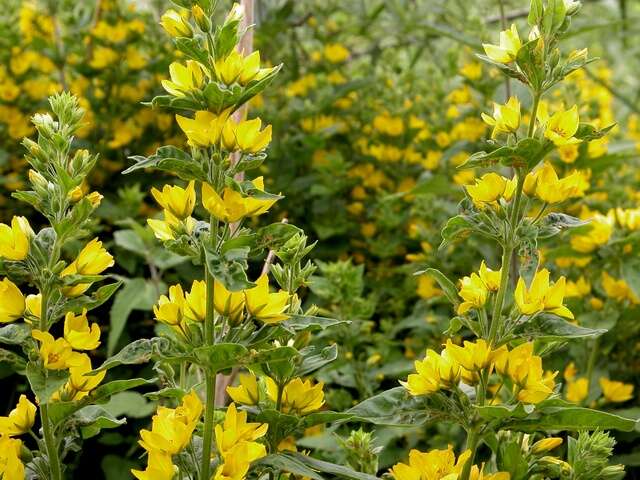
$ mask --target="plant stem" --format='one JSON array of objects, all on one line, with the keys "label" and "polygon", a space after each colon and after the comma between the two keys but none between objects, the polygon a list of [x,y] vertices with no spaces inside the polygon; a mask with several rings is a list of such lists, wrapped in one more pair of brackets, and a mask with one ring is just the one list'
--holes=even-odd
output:
[{"label": "plant stem", "polygon": [[200,473],[200,480],[210,480],[210,475],[211,452],[213,433],[213,428],[215,412],[216,380],[217,375],[214,373],[207,372],[206,381],[206,401],[204,423],[203,446]]},{"label": "plant stem", "polygon": [[599,352],[599,338],[596,338],[593,343],[591,351],[589,357],[587,367],[586,377],[588,382],[588,390],[591,386],[592,382],[593,378],[592,379],[597,356]]},{"label": "plant stem", "polygon": [[503,248],[501,271],[501,282],[496,297],[491,322],[489,334],[489,344],[493,345],[496,339],[498,332],[505,297],[510,275],[510,267],[513,250],[510,241]]},{"label": "plant stem", "polygon": [[463,480],[469,480],[471,471],[474,461],[479,441],[479,437],[478,432],[474,429],[470,430],[472,431],[468,431],[467,440],[467,449],[471,451],[471,454],[464,467],[461,474],[460,479]]},{"label": "plant stem", "polygon": [[[51,480],[62,480],[62,476],[57,444],[49,417],[48,412],[48,405],[45,403],[40,403],[40,415],[50,471]],[[48,288],[43,288],[41,292],[41,308],[40,329],[43,331],[48,331],[48,300],[49,302]],[[42,399],[43,402],[49,399]]]}]

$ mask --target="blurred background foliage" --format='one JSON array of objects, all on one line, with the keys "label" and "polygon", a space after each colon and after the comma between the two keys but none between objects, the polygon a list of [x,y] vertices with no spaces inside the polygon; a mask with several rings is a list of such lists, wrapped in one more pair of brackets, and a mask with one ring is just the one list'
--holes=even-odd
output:
[{"label": "blurred background foliage", "polygon": [[[495,269],[498,252],[478,238],[440,248],[442,226],[464,196],[462,186],[471,182],[483,169],[457,169],[471,154],[486,147],[491,132],[479,114],[491,111],[493,101],[504,102],[516,87],[474,57],[501,26],[526,23],[527,3],[521,0],[301,0],[255,0],[255,46],[268,63],[286,65],[270,94],[253,99],[250,114],[258,114],[275,129],[268,166],[262,167],[270,190],[288,194],[271,213],[273,222],[287,218],[319,242],[313,252],[318,268],[304,300],[329,315],[351,322],[323,334],[340,346],[340,359],[322,371],[329,409],[343,410],[406,377],[426,347],[442,344],[445,332],[463,334],[434,279],[413,274],[429,265],[456,279],[476,270],[482,257]],[[102,354],[111,354],[133,339],[147,336],[155,326],[150,309],[170,283],[191,283],[195,273],[189,263],[159,247],[145,221],[157,213],[148,191],[166,181],[158,173],[121,176],[131,154],[149,155],[161,144],[186,144],[170,116],[141,104],[161,92],[160,80],[177,54],[157,23],[169,0],[130,1],[120,0],[3,0],[0,23],[0,220],[5,221],[23,208],[9,193],[21,186],[27,172],[20,140],[32,134],[29,116],[46,108],[46,96],[64,88],[76,94],[89,115],[77,144],[101,156],[90,186],[105,195],[95,229],[116,257],[118,277],[125,282],[112,304],[97,311],[107,336]],[[562,246],[543,250],[542,264],[569,279],[570,306],[581,325],[611,330],[598,340],[555,345],[555,365],[565,382],[563,393],[568,399],[637,417],[640,410],[637,393],[640,384],[640,232],[638,153],[640,137],[640,2],[626,0],[586,1],[568,40],[604,59],[573,75],[563,90],[552,93],[553,102],[585,105],[579,116],[601,128],[617,123],[612,135],[587,146],[567,147],[551,162],[563,174],[577,169],[584,178],[584,194],[568,212],[593,221],[592,226],[566,233]],[[147,425],[155,403],[138,392],[118,394],[106,408],[138,420],[101,436],[79,457],[84,472],[115,480],[138,461],[135,446],[137,431]],[[376,428],[375,444],[383,447],[379,466],[385,470],[411,447],[440,447],[459,442],[462,433],[440,425],[427,429]],[[312,430],[299,444],[327,458],[344,460],[348,453],[334,435],[349,435],[345,426],[336,431]],[[629,465],[629,479],[640,462],[638,432],[617,435],[616,461]],[[24,388],[24,377],[0,362],[3,396],[0,403],[6,411]],[[623,400],[606,389],[609,379],[634,385],[632,398]],[[258,270],[263,259],[254,259]]]}]

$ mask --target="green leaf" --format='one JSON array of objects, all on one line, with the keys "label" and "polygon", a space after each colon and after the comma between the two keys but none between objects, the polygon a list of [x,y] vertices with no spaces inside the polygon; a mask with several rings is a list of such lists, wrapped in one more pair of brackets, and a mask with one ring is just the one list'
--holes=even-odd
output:
[{"label": "green leaf", "polygon": [[316,459],[296,452],[284,454],[291,457],[292,457],[314,470],[329,474],[333,477],[346,478],[354,480],[376,480],[378,477],[369,474],[358,472],[348,467]]},{"label": "green leaf", "polygon": [[578,431],[583,430],[594,430],[598,429],[611,430],[632,431],[637,424],[637,420],[622,417],[614,414],[567,404],[539,409],[526,418],[508,422],[502,427],[514,430],[528,432],[552,430]]},{"label": "green leaf", "polygon": [[193,351],[195,357],[199,364],[207,368],[213,374],[234,366],[243,364],[246,360],[249,354],[248,350],[242,345],[234,343],[220,343],[213,345],[205,346],[197,348]]},{"label": "green leaf", "polygon": [[414,397],[410,395],[404,387],[396,387],[383,392],[363,401],[345,412],[352,415],[353,420],[371,423],[377,425],[404,426],[416,426],[424,424],[429,420],[430,416],[421,397]]},{"label": "green leaf", "polygon": [[592,329],[580,326],[570,322],[556,315],[548,313],[541,313],[526,321],[516,329],[514,333],[519,337],[529,339],[547,342],[554,341],[560,341],[581,338],[592,338],[597,337],[607,332],[607,329]]},{"label": "green leaf", "polygon": [[16,353],[5,349],[0,347],[0,363],[5,363],[9,365],[11,369],[17,373],[24,375],[25,373],[27,363],[26,359],[25,359]]},{"label": "green leaf", "polygon": [[344,421],[352,419],[353,415],[349,413],[344,412],[321,411],[306,415],[303,419],[301,424],[303,428],[308,428],[320,424],[330,423],[338,421]]},{"label": "green leaf", "polygon": [[26,323],[11,323],[0,328],[0,343],[12,345],[22,345],[27,339],[31,337],[31,329]]},{"label": "green leaf", "polygon": [[458,292],[453,282],[450,281],[443,273],[438,270],[434,268],[427,268],[427,269],[417,272],[413,275],[420,275],[424,274],[432,276],[439,284],[448,300],[455,306],[458,305],[459,301]]},{"label": "green leaf", "polygon": [[287,328],[297,332],[309,331],[313,332],[327,329],[336,325],[350,323],[347,321],[330,318],[302,315],[291,314],[288,319],[283,322],[283,325]]},{"label": "green leaf", "polygon": [[324,478],[315,471],[297,459],[290,456],[290,455],[279,453],[281,454],[272,454],[262,458],[255,462],[254,465],[263,465],[272,467],[278,471],[283,471],[291,473],[301,477],[306,477],[315,480],[324,480]]},{"label": "green leaf", "polygon": [[130,391],[124,391],[115,394],[110,398],[109,402],[104,405],[104,409],[116,417],[123,415],[129,418],[142,418],[151,416],[156,411],[156,403],[148,400],[141,393]]},{"label": "green leaf", "polygon": [[557,234],[566,229],[575,228],[589,224],[589,221],[585,221],[575,217],[562,213],[553,212],[547,215],[540,221],[538,233],[538,238],[548,238]]},{"label": "green leaf", "polygon": [[539,91],[545,78],[545,68],[543,54],[543,39],[537,38],[522,45],[517,54],[516,63],[527,78],[528,82],[532,86],[534,90]]},{"label": "green leaf", "polygon": [[452,243],[465,239],[474,231],[474,224],[467,215],[457,215],[449,219],[441,232],[442,242],[438,248],[441,249]]},{"label": "green leaf", "polygon": [[281,346],[266,350],[260,351],[250,359],[251,369],[259,371],[262,369],[267,375],[272,377],[278,382],[288,380],[293,374],[300,360],[300,354],[297,349],[290,346]]},{"label": "green leaf", "polygon": [[505,166],[510,166],[516,168],[521,167],[534,168],[554,147],[552,142],[530,138],[524,138],[518,142],[515,146],[502,146],[490,152],[481,151],[473,154],[469,158],[460,168],[488,167],[499,163]]},{"label": "green leaf", "polygon": [[493,405],[475,406],[481,418],[488,421],[495,420],[502,420],[516,418],[516,419],[525,418],[534,411],[535,407],[532,405],[524,405],[520,403],[514,405]]},{"label": "green leaf", "polygon": [[302,230],[294,225],[280,222],[268,225],[257,230],[257,249],[267,249],[276,250],[284,244],[295,235],[302,232]]},{"label": "green leaf", "polygon": [[296,376],[303,377],[320,368],[332,362],[337,358],[338,352],[338,348],[336,344],[322,348],[315,346],[309,346],[299,351],[302,356],[302,362],[296,372]]},{"label": "green leaf", "polygon": [[39,400],[41,404],[49,404],[52,395],[56,392],[67,382],[69,375],[68,370],[50,370],[46,369],[39,364],[31,361],[26,364],[26,375],[32,390]]},{"label": "green leaf", "polygon": [[598,130],[595,126],[588,124],[581,123],[578,128],[577,132],[574,136],[584,141],[588,141],[598,139],[604,136],[612,129],[617,125],[615,123],[608,126],[600,130]]},{"label": "green leaf", "polygon": [[182,179],[188,181],[192,180],[207,181],[207,176],[203,170],[201,164],[195,160],[187,153],[173,146],[163,146],[157,149],[156,153],[149,157],[135,156],[128,157],[136,162],[135,164],[125,170],[122,174],[127,174],[140,169],[152,168],[173,173]]},{"label": "green leaf", "polygon": [[195,60],[203,65],[208,65],[208,55],[206,51],[201,47],[200,42],[200,38],[197,36],[193,38],[184,37],[180,37],[175,39],[175,44],[178,50],[182,52],[191,59]]},{"label": "green leaf", "polygon": [[79,427],[84,439],[90,438],[96,435],[104,428],[115,428],[126,423],[126,419],[117,419],[102,407],[94,405],[88,405],[74,414],[72,422]]},{"label": "green leaf", "polygon": [[95,291],[91,296],[83,295],[72,299],[64,303],[61,303],[51,316],[53,318],[57,318],[70,311],[76,313],[80,313],[85,307],[88,311],[94,309],[100,306],[110,299],[113,294],[117,291],[122,284],[122,280],[114,283],[102,286]]},{"label": "green leaf", "polygon": [[157,356],[162,357],[169,353],[173,354],[171,347],[171,343],[169,339],[160,337],[156,337],[149,339],[143,339],[137,340],[129,344],[113,356],[109,358],[98,368],[94,370],[90,373],[95,374],[101,371],[107,370],[120,365],[129,365],[147,363],[152,357]]},{"label": "green leaf", "polygon": [[240,291],[254,287],[256,285],[247,279],[246,272],[248,267],[247,262],[247,257],[250,251],[249,247],[232,248],[224,252],[215,252],[208,243],[205,247],[205,260],[210,273],[230,291]]}]

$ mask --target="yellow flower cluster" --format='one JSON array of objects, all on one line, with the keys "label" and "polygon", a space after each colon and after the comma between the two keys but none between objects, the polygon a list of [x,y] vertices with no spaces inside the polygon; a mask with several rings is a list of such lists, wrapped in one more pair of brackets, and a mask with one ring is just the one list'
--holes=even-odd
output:
[{"label": "yellow flower cluster", "polygon": [[27,399],[26,395],[22,394],[19,398],[17,405],[10,412],[7,416],[0,416],[0,478],[11,480],[20,480],[24,478],[25,472],[24,466],[21,460],[22,441],[14,437],[30,432],[35,422],[37,407]]},{"label": "yellow flower cluster", "polygon": [[189,443],[202,414],[203,405],[194,390],[183,397],[181,405],[174,409],[161,406],[153,417],[151,430],[140,430],[141,439],[139,443],[148,453],[146,470],[131,470],[132,474],[139,480],[172,480],[177,470],[172,461],[172,456],[182,451]]}]

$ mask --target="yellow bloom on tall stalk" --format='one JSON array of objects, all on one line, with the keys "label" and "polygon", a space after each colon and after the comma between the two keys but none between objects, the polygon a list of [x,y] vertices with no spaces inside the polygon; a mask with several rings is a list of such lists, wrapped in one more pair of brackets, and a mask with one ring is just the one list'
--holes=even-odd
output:
[{"label": "yellow bloom on tall stalk", "polygon": [[148,226],[153,230],[155,237],[162,241],[174,240],[177,233],[181,233],[191,235],[197,223],[195,219],[191,217],[188,217],[182,222],[170,212],[166,210],[163,210],[164,220],[152,219],[147,219]]},{"label": "yellow bloom on tall stalk", "polygon": [[289,305],[289,294],[283,291],[275,293],[269,293],[269,281],[266,274],[261,276],[256,282],[256,287],[244,291],[245,299],[247,310],[252,317],[264,323],[269,324],[278,323],[288,318],[286,311]]},{"label": "yellow bloom on tall stalk", "polygon": [[183,397],[181,405],[174,409],[160,406],[152,420],[152,430],[141,430],[140,434],[141,438],[140,445],[149,452],[156,451],[171,455],[177,454],[188,445],[202,413],[203,407],[201,402],[196,393],[193,391]]},{"label": "yellow bloom on tall stalk", "polygon": [[561,146],[580,143],[580,140],[574,136],[578,129],[579,125],[579,115],[577,105],[574,105],[570,110],[560,110],[547,119],[545,117],[545,111],[537,117],[547,124],[543,135],[553,142],[557,146]]},{"label": "yellow bloom on tall stalk", "polygon": [[186,20],[180,13],[173,9],[169,9],[161,16],[160,23],[164,30],[172,37],[192,37],[192,31],[191,27]]},{"label": "yellow bloom on tall stalk", "polygon": [[27,399],[26,395],[21,394],[18,402],[14,409],[11,410],[8,416],[0,416],[0,435],[15,436],[23,434],[31,430],[34,424],[37,407],[32,402]]},{"label": "yellow bloom on tall stalk", "polygon": [[454,345],[449,338],[446,344],[446,349],[448,353],[457,363],[470,372],[477,372],[486,369],[492,364],[495,353],[484,339],[479,339],[474,342],[464,341],[464,346]]},{"label": "yellow bloom on tall stalk", "polygon": [[25,217],[14,216],[11,222],[11,226],[4,224],[0,224],[0,258],[12,261],[17,261],[24,260],[27,256],[29,252],[30,240],[34,233]]},{"label": "yellow bloom on tall stalk", "polygon": [[195,181],[190,181],[185,189],[178,186],[164,185],[162,191],[152,187],[151,192],[156,201],[164,210],[168,211],[178,219],[183,220],[191,215],[194,209],[196,200]]},{"label": "yellow bloom on tall stalk", "polygon": [[35,329],[31,331],[33,337],[40,342],[39,353],[45,367],[46,368],[52,370],[59,370],[67,368],[67,363],[72,353],[72,346],[63,338],[56,339],[49,333]]},{"label": "yellow bloom on tall stalk", "polygon": [[600,377],[599,382],[604,397],[607,402],[616,403],[625,402],[633,398],[634,384],[628,384],[618,381],[612,381],[605,377]]},{"label": "yellow bloom on tall stalk", "polygon": [[588,396],[589,390],[589,382],[587,378],[582,377],[575,380],[571,380],[567,381],[567,388],[565,397],[569,401],[575,403],[580,403],[584,401]]},{"label": "yellow bloom on tall stalk", "polygon": [[189,144],[195,147],[207,147],[219,144],[223,128],[228,119],[231,112],[231,107],[218,114],[215,114],[208,111],[197,111],[193,119],[176,114],[176,121],[180,127],[187,136]]},{"label": "yellow bloom on tall stalk", "polygon": [[201,322],[204,321],[206,314],[206,282],[202,280],[194,280],[190,291],[186,293],[184,307],[184,315],[188,318],[193,321]]},{"label": "yellow bloom on tall stalk", "polygon": [[608,297],[620,301],[628,300],[634,304],[640,304],[640,300],[633,291],[624,279],[616,279],[607,272],[603,271],[601,276],[602,282],[602,286],[607,296]]},{"label": "yellow bloom on tall stalk", "polygon": [[461,315],[467,313],[469,310],[481,308],[485,305],[487,298],[489,292],[486,285],[477,273],[473,273],[469,276],[463,277],[460,281],[460,288],[458,292],[459,296],[465,301],[458,306],[457,313]]},{"label": "yellow bloom on tall stalk", "polygon": [[533,355],[533,344],[529,342],[519,345],[509,352],[505,346],[497,351],[494,362],[496,370],[502,375],[508,376],[514,383],[516,387],[517,395],[518,400],[524,403],[538,403],[549,397],[553,392],[554,380],[554,376],[546,377],[543,370],[541,358],[537,355]]},{"label": "yellow bloom on tall stalk", "polygon": [[64,337],[74,350],[95,350],[100,344],[100,328],[96,322],[89,326],[87,315],[87,309],[85,308],[80,315],[76,315],[72,312],[67,312],[65,316],[64,327]]},{"label": "yellow bloom on tall stalk", "polygon": [[421,452],[413,448],[409,454],[409,464],[398,463],[391,468],[391,473],[396,480],[434,480],[457,479],[461,473],[467,461],[471,456],[471,450],[467,450],[461,454],[456,462],[455,455],[451,446],[446,449],[440,450],[432,450],[428,452]]},{"label": "yellow bloom on tall stalk", "polygon": [[558,203],[566,200],[570,198],[582,195],[581,185],[583,180],[579,173],[575,172],[561,179],[559,179],[555,170],[550,163],[545,162],[541,168],[527,175],[525,182],[527,183],[526,188],[527,192],[535,192],[535,195],[543,201],[550,204]]},{"label": "yellow bloom on tall stalk", "polygon": [[260,55],[259,51],[255,51],[246,57],[234,49],[227,57],[216,61],[214,67],[216,75],[221,81],[227,85],[231,85],[236,82],[243,86],[252,81],[257,81],[265,77],[275,69],[273,68],[260,69]]},{"label": "yellow bloom on tall stalk", "polygon": [[246,478],[251,463],[260,458],[266,456],[266,449],[264,445],[256,442],[243,441],[237,444],[224,454],[224,460],[223,464],[219,466],[215,473],[214,480],[241,480]]},{"label": "yellow bloom on tall stalk", "polygon": [[161,295],[156,306],[155,304],[153,309],[156,320],[171,326],[178,326],[184,320],[185,296],[181,285],[177,284],[170,287],[168,296],[164,295]]},{"label": "yellow bloom on tall stalk", "polygon": [[245,296],[243,292],[231,292],[220,282],[218,280],[214,280],[214,309],[221,315],[228,318],[232,324],[237,324],[242,318],[244,312]]},{"label": "yellow bloom on tall stalk", "polygon": [[[71,275],[97,275],[101,273],[106,269],[114,265],[114,258],[102,246],[102,242],[98,238],[94,238],[84,247],[75,260],[62,271],[60,277]],[[80,295],[86,291],[92,284],[88,283],[86,284],[80,284],[63,288],[63,293],[69,297],[75,297]]]},{"label": "yellow bloom on tall stalk", "polygon": [[171,80],[162,80],[161,83],[164,89],[170,94],[174,96],[181,97],[193,90],[198,90],[203,86],[205,78],[205,68],[197,62],[192,60],[187,60],[186,65],[183,65],[177,62],[173,62],[169,67],[169,71]]},{"label": "yellow bloom on tall stalk", "polygon": [[495,271],[487,267],[484,260],[482,260],[478,273],[480,278],[486,287],[490,292],[494,292],[498,291],[501,282],[502,274],[502,269]]},{"label": "yellow bloom on tall stalk", "polygon": [[19,439],[15,439],[5,435],[0,435],[0,474],[4,480],[21,480],[25,478],[25,470],[20,457],[22,448],[22,443]]},{"label": "yellow bloom on tall stalk", "polygon": [[400,382],[409,392],[412,396],[427,395],[437,392],[442,388],[450,388],[458,384],[461,376],[461,368],[446,349],[439,354],[429,348],[423,361],[418,360],[413,363],[417,373],[409,375],[406,382]]},{"label": "yellow bloom on tall stalk", "polygon": [[100,384],[106,375],[106,371],[102,371],[95,375],[87,375],[92,369],[91,360],[89,356],[83,353],[73,352],[67,361],[69,369],[70,376],[65,389],[73,397],[70,399],[77,400],[83,398]]},{"label": "yellow bloom on tall stalk", "polygon": [[239,374],[239,381],[240,385],[234,387],[230,386],[226,388],[227,393],[233,401],[245,405],[257,405],[259,402],[259,390],[257,378],[253,373]]},{"label": "yellow bloom on tall stalk", "polygon": [[482,112],[481,116],[485,123],[493,127],[492,138],[496,138],[499,133],[516,133],[520,125],[521,119],[520,103],[518,98],[511,96],[505,105],[494,103],[493,117]]},{"label": "yellow bloom on tall stalk", "polygon": [[10,323],[22,317],[25,311],[25,299],[19,288],[7,278],[5,278],[0,281],[0,323]]},{"label": "yellow bloom on tall stalk", "polygon": [[573,235],[570,240],[572,249],[581,253],[591,253],[599,247],[603,245],[607,244],[613,233],[613,218],[599,214],[595,214],[589,221],[589,229],[585,234]]},{"label": "yellow bloom on tall stalk", "polygon": [[261,131],[262,123],[260,118],[254,119],[241,121],[236,123],[232,120],[227,121],[224,125],[222,131],[222,145],[226,150],[231,151],[239,150],[246,153],[257,153],[265,149],[271,141],[272,137],[272,125],[268,125]]},{"label": "yellow bloom on tall stalk", "polygon": [[[305,415],[313,412],[321,408],[324,403],[323,381],[313,385],[311,380],[302,381],[300,378],[295,378],[284,387],[281,397],[281,411],[284,413],[294,413],[298,415]],[[272,401],[277,402],[278,396],[278,387],[274,380],[267,376],[266,383],[268,396]]]},{"label": "yellow bloom on tall stalk", "polygon": [[507,187],[508,181],[506,178],[493,172],[482,175],[482,177],[475,179],[475,183],[472,185],[466,185],[465,188],[475,205],[482,207],[484,203],[491,203],[496,201],[503,196]]},{"label": "yellow bloom on tall stalk", "polygon": [[147,458],[147,466],[144,471],[138,470],[131,470],[132,475],[139,480],[172,480],[178,472],[178,468],[172,464],[171,455],[158,451],[149,451]]},{"label": "yellow bloom on tall stalk", "polygon": [[512,24],[511,29],[500,32],[499,41],[499,45],[487,44],[483,44],[483,47],[487,56],[495,62],[507,64],[515,60],[518,52],[522,45],[516,25]]},{"label": "yellow bloom on tall stalk", "polygon": [[[207,211],[219,220],[228,223],[234,223],[247,216],[258,216],[266,212],[278,199],[261,199],[248,196],[244,196],[240,193],[228,187],[224,187],[222,197],[217,193],[213,187],[206,183],[203,183],[202,190],[202,197],[203,205]],[[259,192],[264,192],[264,186],[263,177],[257,177],[252,183]]]},{"label": "yellow bloom on tall stalk", "polygon": [[247,411],[238,411],[234,403],[231,403],[227,409],[224,422],[215,426],[215,435],[218,451],[223,457],[241,442],[252,442],[262,437],[266,434],[269,424],[251,423],[247,422]]},{"label": "yellow bloom on tall stalk", "polygon": [[548,269],[544,269],[536,272],[529,288],[528,289],[523,278],[519,278],[514,295],[517,306],[521,313],[527,315],[532,315],[539,312],[546,311],[565,318],[574,319],[572,312],[567,307],[563,305],[563,301],[565,294],[565,277],[561,276],[555,283],[550,283],[549,279],[550,275]]}]

